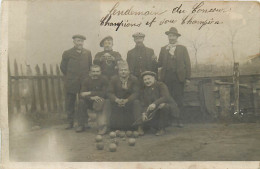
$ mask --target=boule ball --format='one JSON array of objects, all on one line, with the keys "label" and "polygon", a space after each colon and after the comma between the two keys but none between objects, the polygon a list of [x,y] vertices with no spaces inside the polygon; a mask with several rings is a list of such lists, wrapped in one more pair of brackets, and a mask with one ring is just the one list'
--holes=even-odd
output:
[{"label": "boule ball", "polygon": [[104,148],[104,143],[103,142],[100,142],[96,143],[96,148],[99,150],[103,150]]},{"label": "boule ball", "polygon": [[120,137],[121,138],[125,137],[125,132],[122,131],[122,133],[121,131],[119,135]]},{"label": "boule ball", "polygon": [[95,139],[97,143],[98,142],[101,142],[103,139],[101,135],[97,135]]},{"label": "boule ball", "polygon": [[111,137],[109,138],[115,138],[116,137],[116,133],[114,132],[110,132],[109,136]]},{"label": "boule ball", "polygon": [[117,148],[116,144],[114,143],[110,143],[109,148],[110,153],[111,152],[115,152]]},{"label": "boule ball", "polygon": [[130,138],[128,141],[129,146],[134,146],[136,141],[135,140],[134,138]]},{"label": "boule ball", "polygon": [[136,131],[133,132],[133,137],[136,138],[140,137],[139,136],[139,133]]},{"label": "boule ball", "polygon": [[126,134],[127,137],[131,137],[133,132],[131,131],[127,131]]},{"label": "boule ball", "polygon": [[115,133],[116,131],[116,136],[119,137],[120,135],[120,130],[116,130]]}]

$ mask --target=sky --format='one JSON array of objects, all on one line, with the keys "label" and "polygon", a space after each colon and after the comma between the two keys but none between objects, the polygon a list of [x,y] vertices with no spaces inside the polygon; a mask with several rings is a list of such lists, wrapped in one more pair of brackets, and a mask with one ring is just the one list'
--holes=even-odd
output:
[{"label": "sky", "polygon": [[[237,30],[237,33],[234,39],[235,59],[240,62],[245,62],[250,55],[254,55],[260,52],[260,22],[259,6],[254,2],[214,2],[205,4],[205,8],[233,8],[228,14],[222,14],[196,15],[202,20],[206,18],[212,18],[222,20],[225,24],[215,25],[208,25],[200,30],[198,25],[182,25],[178,22],[173,24],[166,24],[160,27],[157,23],[150,27],[143,25],[141,27],[129,28],[120,27],[116,32],[114,27],[109,27],[99,26],[100,19],[106,15],[111,8],[115,5],[116,1],[94,1],[31,1],[27,2],[23,1],[12,1],[9,5],[9,55],[11,63],[15,59],[22,64],[29,64],[33,66],[37,64],[42,65],[43,63],[50,64],[59,64],[61,60],[61,56],[64,50],[70,49],[73,45],[71,37],[75,34],[84,34],[87,38],[84,47],[91,51],[93,58],[97,52],[102,51],[99,45],[100,40],[107,35],[113,36],[114,40],[114,50],[120,52],[123,58],[126,58],[127,51],[131,49],[135,46],[132,36],[134,32],[142,32],[146,34],[144,44],[148,47],[154,49],[157,58],[161,48],[169,43],[165,33],[171,26],[176,27],[182,36],[179,39],[179,43],[185,45],[189,52],[192,64],[195,64],[195,50],[192,45],[193,41],[200,45],[197,52],[197,60],[199,64],[216,64],[220,65],[227,64],[232,64],[233,60],[231,49],[230,33]],[[129,1],[124,1],[119,4],[118,9],[125,10],[133,6],[133,10],[166,10],[170,11],[175,7],[179,6],[182,2],[162,1],[158,2],[149,1],[141,2],[135,1],[130,3]],[[147,20],[152,20],[153,16],[146,17],[140,16],[136,17],[130,16],[113,16],[113,21],[143,22]],[[181,20],[185,14],[169,14],[157,17],[157,21],[165,19],[163,18]],[[189,10],[196,2],[183,2],[182,6]]]}]

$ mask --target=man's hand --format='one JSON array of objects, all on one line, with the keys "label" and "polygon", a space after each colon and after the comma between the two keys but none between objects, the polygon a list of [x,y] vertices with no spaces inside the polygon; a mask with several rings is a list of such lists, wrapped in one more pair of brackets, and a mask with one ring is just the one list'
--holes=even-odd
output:
[{"label": "man's hand", "polygon": [[161,103],[158,107],[158,109],[162,109],[165,105],[165,103]]},{"label": "man's hand", "polygon": [[157,59],[156,55],[153,55],[152,58],[152,60],[157,61]]},{"label": "man's hand", "polygon": [[147,109],[147,111],[153,111],[156,107],[156,105],[154,104],[150,104]]},{"label": "man's hand", "polygon": [[142,113],[142,121],[144,121],[148,119],[148,118],[146,113]]},{"label": "man's hand", "polygon": [[90,97],[90,99],[96,102],[102,102],[103,100],[104,99],[98,96],[92,96],[94,97]]},{"label": "man's hand", "polygon": [[85,97],[90,95],[92,93],[90,92],[81,92],[80,95],[81,97]]},{"label": "man's hand", "polygon": [[185,84],[186,86],[190,84],[190,80],[186,79]]}]

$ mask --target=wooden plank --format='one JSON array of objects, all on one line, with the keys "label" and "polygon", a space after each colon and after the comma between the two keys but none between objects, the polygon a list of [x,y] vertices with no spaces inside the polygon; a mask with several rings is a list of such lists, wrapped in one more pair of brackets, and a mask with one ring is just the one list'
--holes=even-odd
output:
[{"label": "wooden plank", "polygon": [[[62,112],[63,110],[63,102],[62,97],[61,82],[61,78],[60,78],[58,79],[57,80],[57,91],[58,105],[59,112]],[[59,67],[56,63],[56,75],[60,76],[60,72]]]},{"label": "wooden plank", "polygon": [[[52,97],[53,101],[52,99],[54,111],[57,111],[57,102],[55,92],[54,82],[54,78],[51,77],[51,91]],[[53,71],[53,67],[54,66],[50,65],[50,75],[53,76],[54,75]]]},{"label": "wooden plank", "polygon": [[[37,83],[39,98],[39,104],[42,111],[44,111],[44,103],[43,99],[42,84],[42,80],[41,79],[37,79]],[[36,72],[37,77],[38,76],[41,75],[40,69],[38,65],[38,63],[35,68]]]},{"label": "wooden plank", "polygon": [[45,90],[46,96],[45,94],[46,98],[46,103],[48,112],[52,111],[51,110],[50,95],[50,89],[48,81],[47,72],[46,64],[44,62],[43,67],[43,75],[46,76],[44,80],[45,86]]},{"label": "wooden plank", "polygon": [[29,77],[28,77],[29,83],[28,81],[31,90],[29,91],[31,91],[30,94],[31,97],[29,98],[31,99],[29,103],[27,108],[31,113],[35,113],[37,109],[36,102],[36,90],[34,85],[34,81],[31,77],[30,79],[30,76],[32,76],[32,70],[29,64],[28,66],[27,64],[26,73]]},{"label": "wooden plank", "polygon": [[[29,78],[27,78],[25,83],[27,87],[27,89],[26,102],[25,107],[26,105],[26,112],[31,112],[32,106],[32,100],[34,99],[32,93],[33,93],[32,89],[33,91],[32,84],[32,80]],[[31,76],[29,75],[33,75],[32,74],[31,70],[30,65],[26,65],[26,75]]]},{"label": "wooden plank", "polygon": [[220,99],[220,103],[221,111],[220,113],[221,117],[226,118],[226,120],[229,116],[230,117],[231,113],[230,115],[231,110],[231,106],[230,101],[231,103],[230,93],[231,89],[230,85],[220,85],[219,89]]},{"label": "wooden plank", "polygon": [[[19,83],[19,79],[16,79],[15,82],[15,88],[14,90],[15,94],[14,92],[15,96],[16,108],[19,113],[21,108],[20,101],[20,94],[19,96],[20,92]],[[14,63],[14,73],[17,78],[19,76],[19,72],[17,62],[15,58]]]},{"label": "wooden plank", "polygon": [[[21,108],[21,112],[26,113],[28,112],[27,105],[26,106],[27,102],[28,94],[29,90],[27,82],[27,79],[20,79],[19,83],[20,93],[21,91],[20,96],[21,100],[20,98]],[[20,64],[20,71],[22,76],[24,75],[23,70],[23,66],[24,65]]]},{"label": "wooden plank", "polygon": [[13,85],[12,87],[12,81],[10,77],[11,75],[11,71],[9,57],[8,60],[8,111],[9,113],[13,113],[13,108],[14,104],[13,101],[12,97],[13,99],[12,89]]},{"label": "wooden plank", "polygon": [[234,92],[234,110],[235,112],[233,113],[238,113],[239,111],[239,63],[234,63],[233,76]]}]

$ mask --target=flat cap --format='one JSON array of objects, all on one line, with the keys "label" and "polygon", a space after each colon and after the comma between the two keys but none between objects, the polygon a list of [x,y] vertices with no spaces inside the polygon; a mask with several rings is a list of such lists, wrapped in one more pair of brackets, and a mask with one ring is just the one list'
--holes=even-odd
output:
[{"label": "flat cap", "polygon": [[112,40],[114,39],[110,36],[106,36],[108,37],[103,38],[100,43],[100,47],[103,47],[105,39],[106,40]]},{"label": "flat cap", "polygon": [[133,33],[132,37],[145,37],[145,34],[140,32],[138,32],[134,34]]},{"label": "flat cap", "polygon": [[156,73],[151,71],[145,71],[141,73],[141,75],[142,79],[145,75],[150,75],[156,77]]},{"label": "flat cap", "polygon": [[79,38],[83,40],[86,40],[86,37],[82,35],[76,34],[78,35],[73,35],[72,39]]}]

